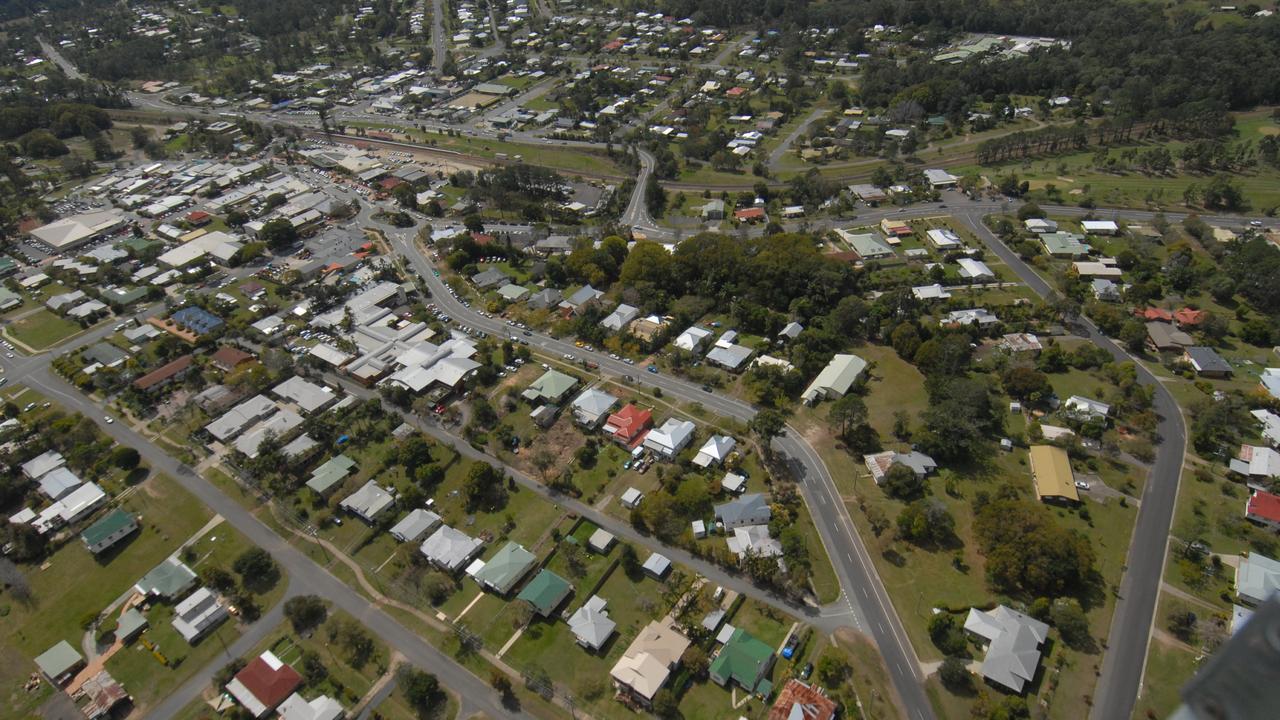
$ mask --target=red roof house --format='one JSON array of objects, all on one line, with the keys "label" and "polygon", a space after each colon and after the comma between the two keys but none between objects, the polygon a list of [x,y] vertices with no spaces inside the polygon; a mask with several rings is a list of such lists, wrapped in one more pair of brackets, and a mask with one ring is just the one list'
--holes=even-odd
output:
[{"label": "red roof house", "polygon": [[1179,326],[1187,327],[1199,325],[1208,315],[1206,311],[1189,308],[1183,308],[1173,313],[1173,318]]},{"label": "red roof house", "polygon": [[776,701],[769,711],[768,720],[792,720],[799,717],[805,720],[832,720],[835,716],[837,707],[835,702],[819,689],[795,679],[791,679],[783,687]]},{"label": "red roof house", "polygon": [[217,368],[226,372],[230,372],[245,363],[255,359],[254,355],[234,347],[225,346],[220,348],[212,354],[211,359],[212,364]]},{"label": "red roof house", "polygon": [[272,711],[301,685],[302,679],[298,672],[280,660],[271,651],[266,651],[252,661],[234,677],[226,687],[227,691],[255,718],[263,717]]},{"label": "red roof house", "polygon": [[629,447],[633,447],[642,442],[647,431],[653,424],[651,411],[642,409],[632,404],[628,404],[617,412],[609,416],[604,427],[604,431],[612,435],[615,440]]},{"label": "red roof house", "polygon": [[184,375],[191,367],[194,359],[192,355],[188,354],[180,357],[152,371],[137,378],[133,383],[135,389],[146,392],[162,387],[171,381]]},{"label": "red roof house", "polygon": [[1144,309],[1135,309],[1134,313],[1136,317],[1148,322],[1155,321],[1161,321],[1168,322],[1173,319],[1173,315],[1169,310],[1153,307],[1148,307]]},{"label": "red roof house", "polygon": [[736,210],[734,214],[736,220],[750,222],[756,222],[765,218],[765,213],[764,208],[754,207]]},{"label": "red roof house", "polygon": [[209,223],[212,219],[211,215],[205,211],[197,210],[189,213],[185,218],[186,222],[198,227]]},{"label": "red roof house", "polygon": [[736,86],[726,91],[725,96],[731,98],[736,98],[740,97],[748,91],[744,88],[739,86]]},{"label": "red roof house", "polygon": [[1258,490],[1248,500],[1246,506],[1246,519],[1275,528],[1280,528],[1280,496]]}]

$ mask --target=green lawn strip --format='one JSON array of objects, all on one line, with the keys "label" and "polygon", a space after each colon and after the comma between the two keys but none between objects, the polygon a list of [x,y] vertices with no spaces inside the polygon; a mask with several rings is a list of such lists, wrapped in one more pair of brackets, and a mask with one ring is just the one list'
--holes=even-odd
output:
[{"label": "green lawn strip", "polygon": [[6,332],[17,341],[36,351],[44,350],[53,346],[82,331],[81,326],[77,323],[63,318],[47,310],[43,309],[28,316],[11,321],[8,325]]},{"label": "green lawn strip", "polygon": [[1181,702],[1180,690],[1199,668],[1196,656],[1183,648],[1154,639],[1149,645],[1146,668],[1143,679],[1143,689],[1134,712],[1134,717],[1169,717]]}]

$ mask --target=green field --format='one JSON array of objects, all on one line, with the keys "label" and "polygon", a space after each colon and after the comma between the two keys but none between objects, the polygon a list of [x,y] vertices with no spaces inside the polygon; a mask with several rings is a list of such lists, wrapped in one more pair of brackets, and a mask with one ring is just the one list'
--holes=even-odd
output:
[{"label": "green field", "polygon": [[77,323],[63,318],[45,309],[41,309],[33,314],[11,321],[5,331],[10,337],[35,351],[41,351],[49,348],[80,332],[83,328]]}]

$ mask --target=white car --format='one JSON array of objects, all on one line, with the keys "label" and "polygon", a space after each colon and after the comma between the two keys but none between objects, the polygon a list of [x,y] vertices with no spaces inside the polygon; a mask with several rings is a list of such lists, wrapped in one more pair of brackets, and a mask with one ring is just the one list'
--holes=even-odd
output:
[{"label": "white car", "polygon": [[1090,490],[1090,483],[1083,481],[1075,481],[1075,487],[1082,490]]},{"label": "white car", "polygon": [[104,419],[107,424],[111,424],[115,422],[114,418],[110,416],[104,416]]}]

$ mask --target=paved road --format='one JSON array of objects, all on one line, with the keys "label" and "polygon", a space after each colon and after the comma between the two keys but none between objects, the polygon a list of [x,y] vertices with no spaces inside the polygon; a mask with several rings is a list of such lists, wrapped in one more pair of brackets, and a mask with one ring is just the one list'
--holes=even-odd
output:
[{"label": "paved road", "polygon": [[[935,716],[922,688],[923,678],[916,656],[836,488],[834,480],[817,453],[791,429],[775,441],[775,447],[793,466],[802,492],[844,592],[843,603],[877,643],[894,684],[911,720],[926,720]],[[589,353],[573,344],[537,334],[529,339],[539,350],[559,356],[568,355],[578,359],[589,358],[598,364],[600,373],[616,377],[632,375],[638,383],[660,388],[673,397],[694,398],[713,413],[743,421],[749,420],[757,412],[750,404],[723,395],[703,392],[697,385],[673,376],[649,373],[600,353]],[[422,255],[408,232],[391,233],[394,248],[424,280],[433,294],[433,301],[456,320],[503,338],[513,331],[501,321],[485,317],[454,299],[441,278],[435,276],[431,262]],[[830,607],[827,612],[840,612]]]},{"label": "paved road", "polygon": [[432,62],[433,70],[437,76],[441,74],[448,52],[446,45],[444,23],[444,14],[447,10],[443,0],[432,0],[431,39],[432,53],[433,51]]},{"label": "paved road", "polygon": [[[1181,413],[1171,393],[1142,364],[1136,364],[1139,382],[1154,389],[1154,408],[1159,417],[1157,455],[1141,499],[1105,654],[1090,716],[1095,720],[1131,717],[1139,692],[1161,579],[1186,445],[1185,427]],[[977,213],[959,216],[964,224],[971,230],[1039,296],[1047,296],[1053,289],[1011,250],[986,228]],[[1078,332],[1122,362],[1132,359],[1124,350],[1102,334],[1090,320],[1082,318]]]},{"label": "paved road", "polygon": [[771,170],[777,167],[786,152],[795,141],[805,133],[811,124],[828,113],[827,109],[819,108],[813,110],[807,118],[799,125],[781,142],[773,150],[768,157],[767,165]]},{"label": "paved road", "polygon": [[[504,707],[495,693],[487,684],[425,641],[291,545],[218,488],[122,422],[106,423],[104,410],[50,370],[48,354],[10,359],[0,357],[0,365],[10,377],[19,377],[22,383],[97,422],[102,430],[120,444],[136,448],[153,470],[174,478],[201,501],[255,544],[269,552],[290,578],[290,594],[319,594],[364,624],[387,645],[401,652],[411,663],[435,673],[444,685],[467,697],[470,704],[494,718],[527,717],[523,712],[513,712]],[[194,699],[203,685],[182,688],[148,716],[159,719],[172,717],[175,711]],[[261,633],[267,623],[260,621],[252,632]],[[87,336],[69,347],[81,347],[91,336]]]},{"label": "paved road", "polygon": [[70,78],[76,80],[81,80],[85,77],[74,65],[63,56],[57,48],[49,43],[42,37],[38,37],[37,39],[45,55],[53,62]]}]

